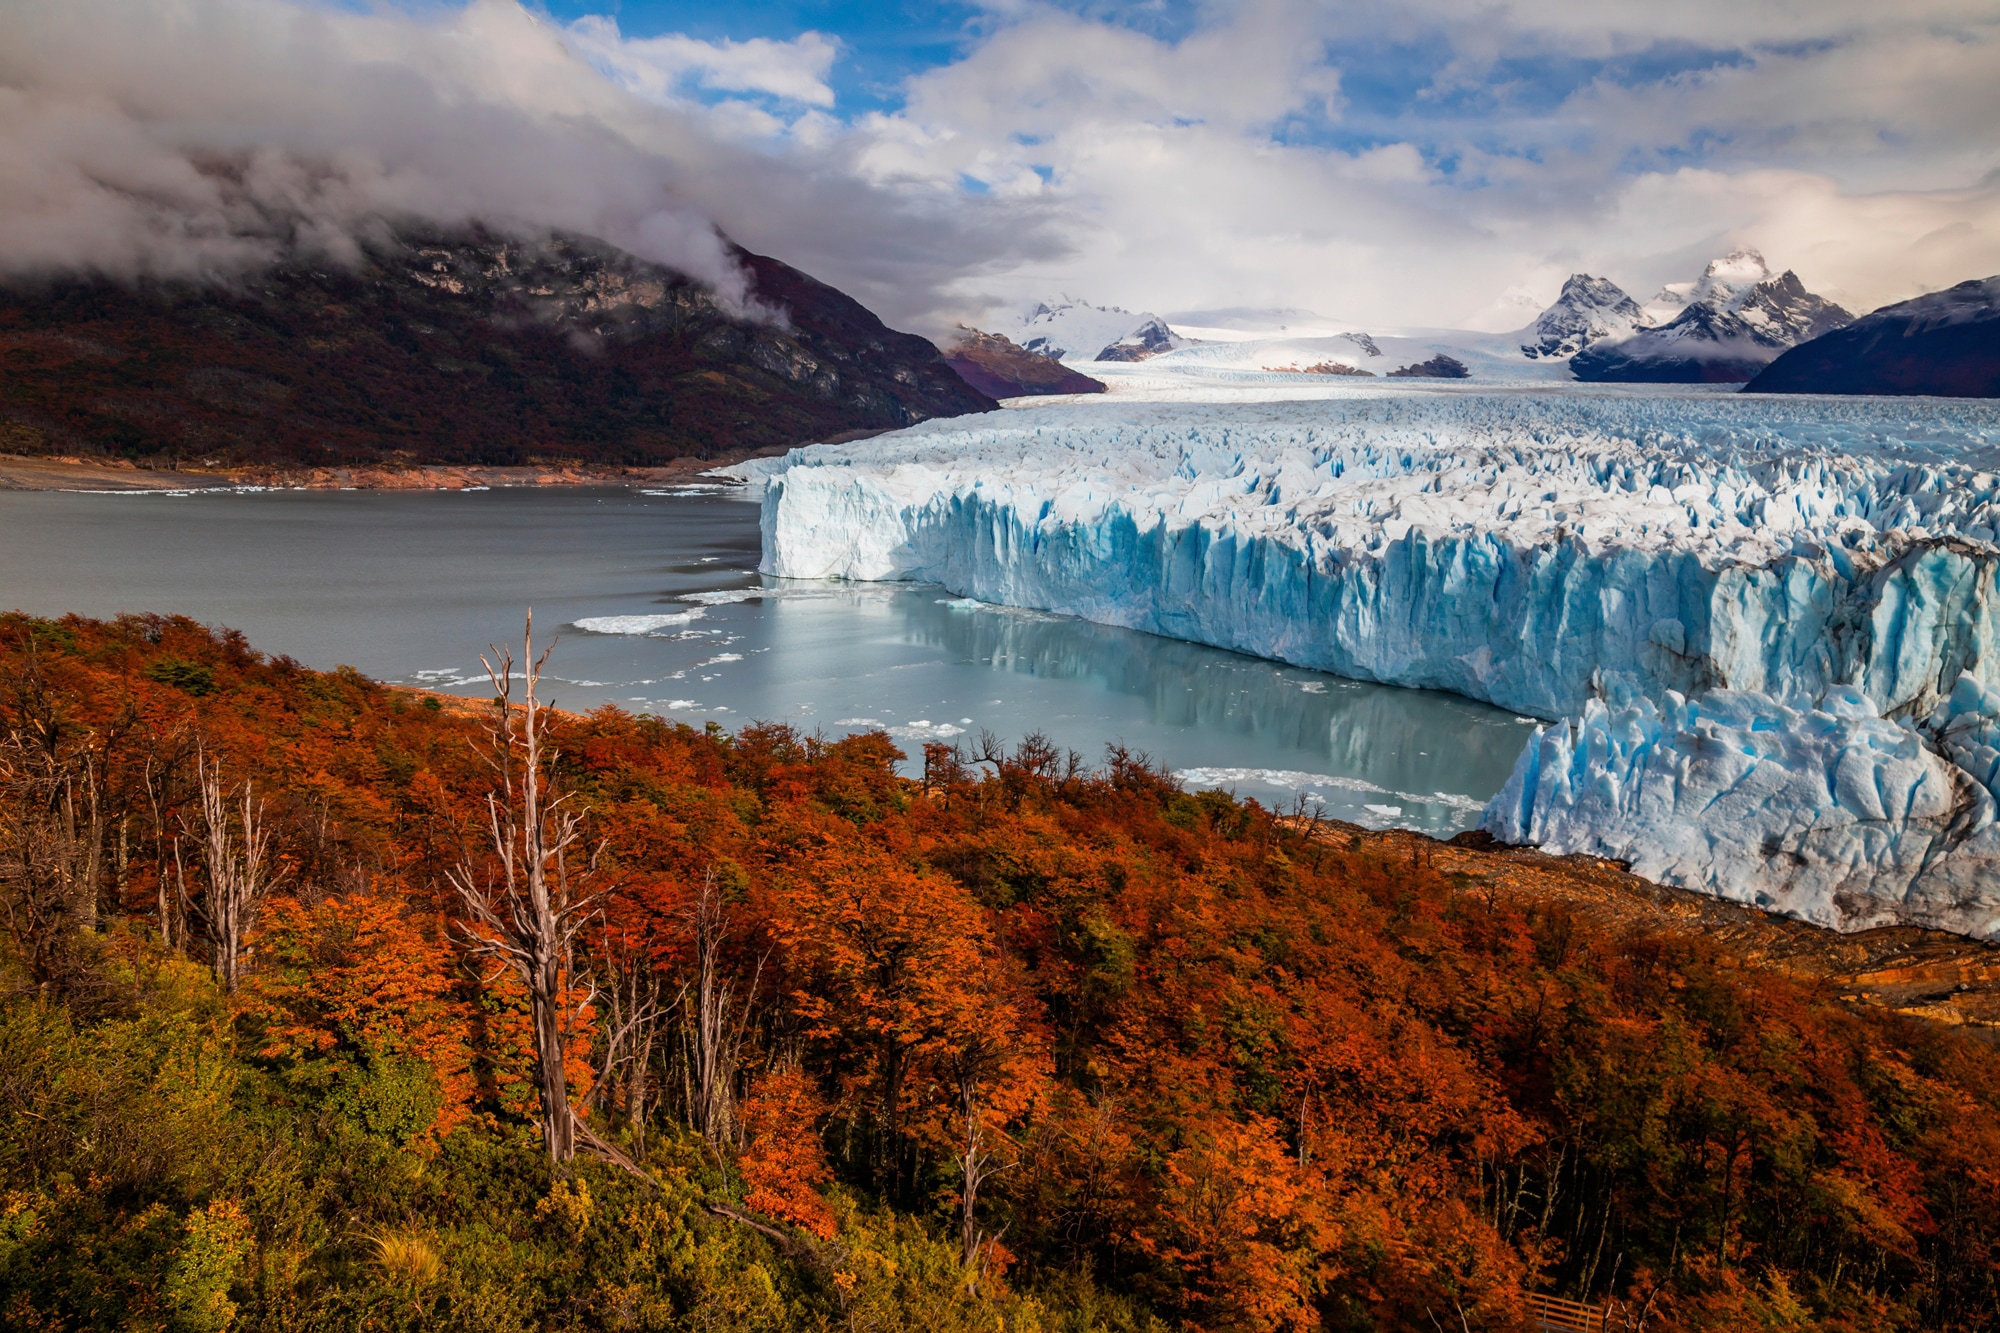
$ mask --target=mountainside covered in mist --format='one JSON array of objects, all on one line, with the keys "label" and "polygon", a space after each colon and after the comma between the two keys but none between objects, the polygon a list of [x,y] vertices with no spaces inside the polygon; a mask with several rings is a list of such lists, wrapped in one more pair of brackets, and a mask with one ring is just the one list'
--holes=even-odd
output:
[{"label": "mountainside covered in mist", "polygon": [[1745,387],[1747,392],[1823,393],[1965,397],[2000,397],[2000,276],[1962,282],[1948,289],[1880,308],[1849,325],[1788,350]]},{"label": "mountainside covered in mist", "polygon": [[160,464],[423,462],[506,464],[545,460],[640,464],[783,444],[991,409],[995,404],[954,374],[928,340],[890,330],[853,299],[776,260],[736,250],[763,316],[736,314],[693,279],[589,238],[558,233],[537,243],[480,232],[411,234],[368,252],[356,269],[293,260],[224,286],[69,279],[0,287],[0,453],[112,454]]}]

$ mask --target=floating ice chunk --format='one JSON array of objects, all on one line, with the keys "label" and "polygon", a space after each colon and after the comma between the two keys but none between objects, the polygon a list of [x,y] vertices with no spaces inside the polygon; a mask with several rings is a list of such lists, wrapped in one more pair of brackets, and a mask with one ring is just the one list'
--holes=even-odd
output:
[{"label": "floating ice chunk", "polygon": [[704,607],[695,607],[683,612],[658,614],[596,617],[580,619],[573,623],[575,628],[592,633],[611,635],[647,635],[666,628],[686,625],[706,614]]},{"label": "floating ice chunk", "polygon": [[1330,788],[1355,793],[1393,797],[1405,803],[1440,805],[1467,814],[1481,811],[1483,802],[1464,795],[1436,792],[1427,795],[1399,792],[1356,777],[1289,770],[1229,767],[1192,767],[1173,771],[1173,776],[1187,786],[1219,788],[1252,784],[1293,791],[1314,787]]},{"label": "floating ice chunk", "polygon": [[1985,937],[2000,935],[2000,833],[1991,783],[2000,759],[2000,694],[1964,675],[1930,721],[1938,740],[1908,724],[1882,718],[1865,692],[1836,686],[1816,701],[1781,702],[1758,693],[1717,691],[1692,702],[1670,692],[1660,706],[1644,698],[1618,708],[1593,700],[1578,718],[1541,729],[1523,752],[1505,789],[1488,806],[1481,826],[1504,842],[1535,844],[1554,854],[1584,853],[1627,862],[1640,875],[1849,931],[1894,923],[1922,925]]}]

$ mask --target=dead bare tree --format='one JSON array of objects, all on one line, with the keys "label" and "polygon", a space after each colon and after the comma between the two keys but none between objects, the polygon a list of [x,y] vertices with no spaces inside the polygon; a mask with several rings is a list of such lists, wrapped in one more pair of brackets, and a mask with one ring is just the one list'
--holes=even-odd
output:
[{"label": "dead bare tree", "polygon": [[236,990],[249,955],[248,938],[265,897],[286,871],[281,867],[274,870],[270,863],[270,833],[263,819],[264,803],[255,797],[252,783],[247,779],[233,792],[225,792],[220,765],[198,747],[196,754],[196,775],[200,808],[198,838],[204,854],[206,881],[198,900],[199,914],[211,947],[213,969],[228,991]]},{"label": "dead bare tree", "polygon": [[493,659],[481,658],[496,692],[487,755],[499,782],[486,800],[492,865],[483,871],[466,861],[448,873],[470,919],[464,938],[474,952],[501,960],[523,983],[530,1001],[545,1142],[552,1162],[563,1164],[574,1157],[580,1123],[569,1101],[564,1062],[570,1020],[566,994],[577,938],[590,921],[594,899],[580,891],[597,863],[593,854],[580,866],[571,865],[584,837],[584,819],[564,795],[551,796],[545,770],[555,757],[544,746],[545,706],[538,697],[539,681],[550,650],[534,655],[531,612],[524,631],[523,702],[514,704],[515,665],[511,651],[493,648]]},{"label": "dead bare tree", "polygon": [[0,907],[4,907],[7,929],[38,987],[63,986],[73,979],[77,940],[96,923],[106,825],[103,795],[109,740],[64,720],[31,652],[25,669],[11,681],[9,720],[0,738]]},{"label": "dead bare tree", "polygon": [[[733,1141],[735,1134],[735,1083],[748,1016],[749,1002],[737,1004],[733,983],[721,974],[721,952],[727,933],[727,918],[721,887],[712,867],[707,870],[687,914],[695,945],[695,974],[682,996],[687,1016],[688,1063],[692,1077],[689,1099],[690,1119],[714,1151]],[[755,994],[762,967],[761,960],[751,982],[751,998]]]},{"label": "dead bare tree", "polygon": [[608,930],[596,950],[602,972],[596,987],[605,1011],[603,1057],[586,1106],[608,1104],[623,1075],[623,1115],[636,1155],[643,1159],[648,1087],[659,1026],[672,1006],[662,1002],[663,979],[642,950],[634,949],[622,935],[614,939]]},{"label": "dead bare tree", "polygon": [[961,1116],[963,1123],[959,1154],[962,1261],[968,1293],[976,1293],[984,1271],[989,1238],[977,1224],[976,1208],[980,1187],[992,1176],[1014,1165],[1003,1157],[1004,1149],[1011,1146],[1003,1135],[995,1134],[985,1121],[980,1092],[982,1079],[989,1073],[994,1053],[984,1042],[974,1041],[960,1051],[955,1063]]}]

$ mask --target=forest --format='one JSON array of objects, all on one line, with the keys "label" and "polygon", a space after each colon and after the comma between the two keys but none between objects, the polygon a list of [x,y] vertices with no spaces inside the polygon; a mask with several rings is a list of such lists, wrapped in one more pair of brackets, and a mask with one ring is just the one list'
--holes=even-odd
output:
[{"label": "forest", "polygon": [[1953,1030],[1846,1003],[1836,989],[1780,977],[1697,937],[1612,930],[1353,828],[1185,790],[1139,755],[1063,753],[1040,737],[924,753],[921,778],[901,778],[886,734],[831,739],[775,725],[703,730],[612,710],[567,714],[527,690],[539,649],[523,646],[490,701],[446,700],[258,654],[241,636],[172,617],[53,621],[4,615],[0,633],[0,1324],[23,1330],[739,1329],[949,1333],[1533,1329],[1532,1292],[1611,1304],[1611,1328],[1979,1330],[2000,1321],[2000,1053]]}]

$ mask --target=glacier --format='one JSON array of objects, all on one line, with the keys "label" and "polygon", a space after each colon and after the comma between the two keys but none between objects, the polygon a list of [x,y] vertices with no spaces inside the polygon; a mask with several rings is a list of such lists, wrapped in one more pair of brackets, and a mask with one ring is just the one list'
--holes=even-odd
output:
[{"label": "glacier", "polygon": [[1546,719],[1573,714],[1617,677],[1650,695],[1729,688],[1792,696],[1855,682],[1889,716],[1929,712],[1963,671],[1999,681],[2000,410],[1979,406],[1655,394],[1375,392],[1244,402],[1093,400],[936,421],[857,444],[809,447],[763,464],[763,572],[790,578],[929,581],[982,601],[1051,610],[1384,683],[1444,689]]},{"label": "glacier", "polygon": [[[1941,736],[1921,729],[1963,688],[2000,688],[2000,405],[1962,402],[1727,395],[1708,390],[1579,386],[1273,385],[1274,378],[1164,375],[1158,358],[1099,398],[1036,402],[739,466],[734,475],[763,482],[763,572],[796,579],[922,580],[981,601],[1074,615],[1382,683],[1449,690],[1542,719],[1574,719],[1573,739],[1646,706],[1660,714],[1760,697],[1805,719],[1836,715],[1886,745],[1857,710],[1948,768]],[[1958,881],[1901,872],[1922,837],[1916,832],[1824,854],[1849,872],[1782,873],[1717,839],[1682,841],[1654,869],[1818,920],[1873,921],[1872,908],[1842,907],[1878,867],[1903,920],[1972,922],[1975,908],[1944,908]],[[1616,803],[1537,806],[1521,794],[1509,837],[1567,847],[1594,818],[1615,843]],[[1802,778],[1770,799],[1808,821],[1839,804]],[[1914,804],[1855,828],[1930,828]],[[1598,751],[1576,738],[1547,771]],[[1926,847],[1964,831],[1949,820]]]},{"label": "glacier", "polygon": [[1834,688],[1815,701],[1781,702],[1763,694],[1716,690],[1695,701],[1670,691],[1661,705],[1643,697],[1618,706],[1592,699],[1577,720],[1541,729],[1525,748],[1507,785],[1485,810],[1481,827],[1502,841],[1534,844],[1553,854],[1581,853],[1626,862],[1638,875],[1849,931],[1910,922],[1988,938],[2000,936],[2000,825],[1994,820],[2000,779],[2000,692],[1965,674],[1923,727],[1882,719],[1869,696],[1850,686]]}]

